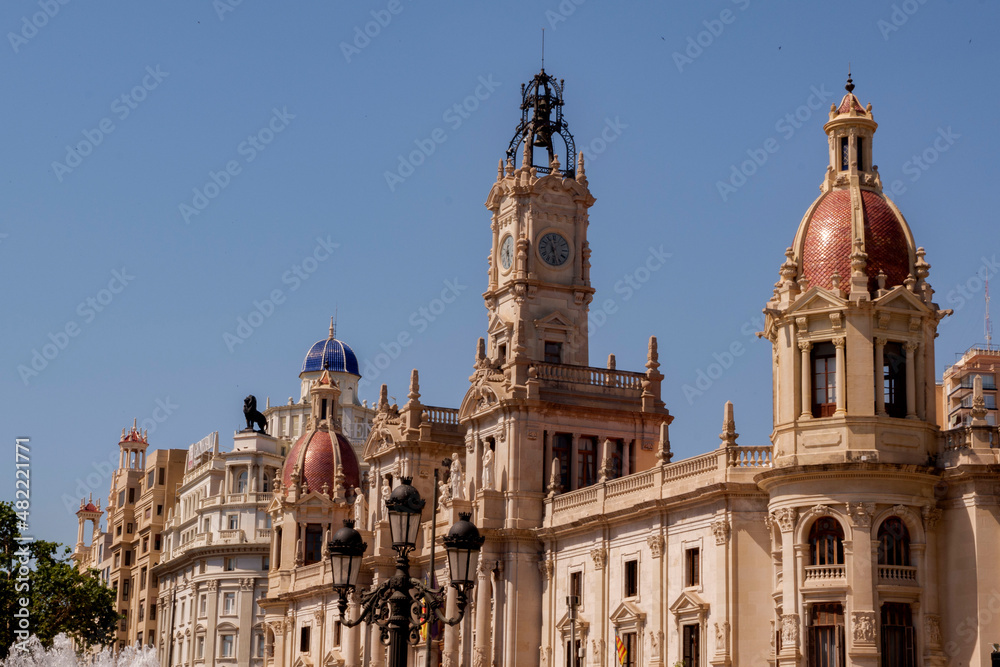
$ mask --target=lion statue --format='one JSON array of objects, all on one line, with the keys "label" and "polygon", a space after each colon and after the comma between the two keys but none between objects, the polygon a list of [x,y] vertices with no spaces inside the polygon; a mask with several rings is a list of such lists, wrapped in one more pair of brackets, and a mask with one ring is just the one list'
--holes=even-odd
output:
[{"label": "lion statue", "polygon": [[248,395],[244,401],[244,413],[246,420],[246,430],[254,430],[255,425],[259,428],[259,432],[265,434],[267,425],[266,420],[263,414],[257,410],[257,402],[254,395]]}]

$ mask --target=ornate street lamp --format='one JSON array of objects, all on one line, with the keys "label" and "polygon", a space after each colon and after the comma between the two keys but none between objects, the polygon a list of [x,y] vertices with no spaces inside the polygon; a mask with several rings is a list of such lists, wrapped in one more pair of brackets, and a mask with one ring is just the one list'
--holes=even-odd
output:
[{"label": "ornate street lamp", "polygon": [[434,616],[448,625],[456,625],[462,620],[467,603],[467,594],[474,585],[473,577],[484,538],[469,520],[471,515],[463,513],[443,540],[447,549],[452,588],[456,588],[457,616],[446,618],[441,610],[446,601],[446,589],[427,587],[409,575],[409,553],[415,548],[420,524],[420,513],[426,503],[411,484],[412,478],[404,477],[386,501],[392,546],[398,555],[395,575],[361,595],[359,616],[352,621],[347,618],[347,592],[355,590],[362,557],[367,547],[354,527],[354,522],[347,519],[328,544],[334,588],[338,593],[338,605],[342,625],[351,628],[363,622],[373,623],[381,628],[380,639],[389,649],[388,667],[406,667],[407,643],[415,645],[419,642],[419,628]]}]

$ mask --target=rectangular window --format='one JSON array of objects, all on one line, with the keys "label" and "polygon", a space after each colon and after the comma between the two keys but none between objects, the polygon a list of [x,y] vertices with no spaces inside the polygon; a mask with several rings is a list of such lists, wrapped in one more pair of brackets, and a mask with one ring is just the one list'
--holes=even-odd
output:
[{"label": "rectangular window", "polygon": [[224,559],[224,571],[235,571],[235,558],[228,557]]},{"label": "rectangular window", "polygon": [[154,550],[160,550],[161,546],[161,534],[155,534],[154,539]]},{"label": "rectangular window", "polygon": [[142,553],[148,553],[149,541],[148,536],[147,538],[143,538],[142,547]]},{"label": "rectangular window", "polygon": [[233,530],[238,529],[239,522],[238,521],[239,518],[237,514],[230,514],[228,517],[228,529]]},{"label": "rectangular window", "polygon": [[300,652],[308,652],[310,644],[310,628],[307,626],[301,628],[300,635]]},{"label": "rectangular window", "polygon": [[147,568],[143,567],[140,574],[140,588],[145,588],[146,582]]},{"label": "rectangular window", "polygon": [[597,449],[598,445],[597,438],[591,437],[583,437],[579,439],[578,448],[578,455],[577,468],[578,476],[576,489],[583,488],[597,483]]},{"label": "rectangular window", "polygon": [[126,530],[127,534],[132,534],[133,532],[133,523],[129,522],[125,525],[127,525],[127,529]]},{"label": "rectangular window", "polygon": [[132,554],[131,550],[128,550],[124,552],[124,566],[128,567],[129,566],[131,565],[132,558]]},{"label": "rectangular window", "polygon": [[685,587],[696,587],[700,585],[700,548],[691,548],[686,550],[685,555]]},{"label": "rectangular window", "polygon": [[125,491],[124,489],[119,492],[118,503],[118,507],[123,507],[125,503]]},{"label": "rectangular window", "polygon": [[629,560],[624,563],[624,597],[634,597],[638,595],[638,560]]},{"label": "rectangular window", "polygon": [[[809,621],[807,640],[807,664],[811,667],[842,667],[846,664],[845,655],[844,615],[842,605],[838,603],[824,603],[813,605]],[[902,662],[886,662],[883,652],[883,665],[903,666]]]},{"label": "rectangular window", "polygon": [[570,576],[569,595],[575,596],[582,604],[582,572],[571,572]]},{"label": "rectangular window", "polygon": [[144,517],[148,522],[151,518],[152,507],[147,507],[144,513]]},{"label": "rectangular window", "polygon": [[906,603],[887,603],[882,604],[881,618],[882,664],[903,667],[915,667],[917,663],[916,658],[914,630],[912,622],[912,613],[910,605]]},{"label": "rectangular window", "polygon": [[[155,602],[150,604],[149,611],[149,620],[156,620],[156,614],[157,606]],[[150,633],[150,638],[152,641],[152,630]]]},{"label": "rectangular window", "polygon": [[152,488],[152,487],[154,483],[154,471],[151,470],[147,475],[146,485],[147,489]]},{"label": "rectangular window", "polygon": [[199,660],[204,658],[205,639],[204,636],[198,636],[196,642],[196,656]]},{"label": "rectangular window", "polygon": [[120,561],[120,554],[115,552],[114,557],[114,567],[118,568]]},{"label": "rectangular window", "polygon": [[158,485],[164,485],[165,468],[161,467],[159,468],[158,469]]},{"label": "rectangular window", "polygon": [[235,609],[235,592],[227,592],[223,594],[223,614],[228,615],[233,614]]},{"label": "rectangular window", "polygon": [[609,455],[611,459],[611,464],[610,479],[616,479],[622,477],[625,473],[625,445],[623,439],[612,440],[612,446]]},{"label": "rectangular window", "polygon": [[135,495],[135,489],[133,488],[129,488],[128,491],[128,503],[130,504],[134,503]]},{"label": "rectangular window", "polygon": [[856,156],[857,166],[858,170],[864,170],[864,163],[863,159],[864,153],[864,139],[861,137],[856,137]]},{"label": "rectangular window", "polygon": [[818,343],[813,346],[811,357],[813,368],[812,378],[813,400],[812,413],[814,417],[825,417],[833,415],[836,409],[836,354],[834,345],[830,343]]},{"label": "rectangular window", "polygon": [[841,149],[841,171],[847,171],[849,164],[849,145],[847,137],[841,137],[840,147]]},{"label": "rectangular window", "polygon": [[269,569],[269,556],[263,556],[262,559],[261,569],[264,571],[268,571]]},{"label": "rectangular window", "polygon": [[696,624],[683,625],[682,638],[682,659],[684,667],[699,667],[700,663],[700,626]]},{"label": "rectangular window", "polygon": [[305,534],[305,545],[304,564],[310,564],[322,561],[323,531],[321,524],[307,524]]},{"label": "rectangular window", "polygon": [[544,359],[545,363],[562,364],[562,343],[559,342],[545,341],[544,346]]},{"label": "rectangular window", "polygon": [[[566,667],[578,667],[583,664],[583,660],[579,657],[582,651],[582,640],[576,639],[575,648],[570,640],[566,640]],[[578,658],[574,661],[573,658],[574,652]]]},{"label": "rectangular window", "polygon": [[128,600],[130,597],[131,579],[126,579],[128,580],[123,580],[122,585],[122,600]]},{"label": "rectangular window", "polygon": [[557,433],[552,436],[552,442],[551,449],[553,458],[558,458],[560,466],[560,484],[565,492],[572,490],[570,476],[570,461],[572,453],[572,435],[564,433]]},{"label": "rectangular window", "polygon": [[229,658],[233,657],[234,653],[234,634],[224,634],[221,636],[220,649],[220,657]]},{"label": "rectangular window", "polygon": [[255,638],[256,648],[255,657],[260,658],[264,658],[265,640],[265,636],[261,633],[256,633]]},{"label": "rectangular window", "polygon": [[638,663],[637,654],[637,637],[635,632],[624,632],[621,636],[625,651],[624,661],[620,663],[623,667],[637,667]]},{"label": "rectangular window", "polygon": [[207,594],[201,594],[199,601],[199,616],[203,617],[207,615]]},{"label": "rectangular window", "polygon": [[145,613],[145,606],[144,601],[140,601],[138,612],[138,622],[143,622]]},{"label": "rectangular window", "polygon": [[163,504],[158,504],[157,507],[156,512],[157,516],[163,515],[162,514],[163,508]]},{"label": "rectangular window", "polygon": [[334,624],[334,637],[333,646],[340,646],[342,642],[342,626],[341,621],[337,620]]}]

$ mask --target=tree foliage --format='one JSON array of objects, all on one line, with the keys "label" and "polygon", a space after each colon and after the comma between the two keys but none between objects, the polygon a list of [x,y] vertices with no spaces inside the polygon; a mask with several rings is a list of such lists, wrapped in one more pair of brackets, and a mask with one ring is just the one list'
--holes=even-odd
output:
[{"label": "tree foliage", "polygon": [[[87,648],[112,641],[119,616],[115,609],[114,592],[102,584],[95,570],[81,574],[69,557],[70,549],[54,542],[40,541],[22,541],[18,517],[11,502],[0,502],[0,613],[4,617],[0,624],[0,659],[5,658],[13,645],[27,638],[26,632],[36,635],[45,647],[49,647],[57,634],[64,633]],[[27,609],[27,628],[23,628],[25,615],[23,608]]]}]

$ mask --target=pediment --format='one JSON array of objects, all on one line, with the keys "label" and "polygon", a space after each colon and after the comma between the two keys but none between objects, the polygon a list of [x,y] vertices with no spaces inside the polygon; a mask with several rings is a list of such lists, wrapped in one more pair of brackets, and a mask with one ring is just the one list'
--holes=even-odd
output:
[{"label": "pediment", "polygon": [[707,613],[709,606],[695,591],[685,591],[670,605],[669,610],[676,615],[702,613]]},{"label": "pediment", "polygon": [[612,612],[609,618],[613,624],[619,625],[623,623],[629,623],[636,622],[640,623],[644,621],[646,614],[636,604],[627,600],[620,603],[618,607]]},{"label": "pediment", "polygon": [[920,312],[929,312],[928,308],[917,296],[904,286],[898,286],[888,293],[876,299],[874,303],[880,307],[887,307]]},{"label": "pediment", "polygon": [[[569,633],[572,624],[569,618],[568,611],[560,619],[556,625],[556,629],[562,632]],[[584,634],[589,628],[589,622],[583,619],[578,616],[576,623],[577,632]]]},{"label": "pediment", "polygon": [[330,650],[324,659],[323,664],[324,667],[340,667],[345,665],[346,661],[340,651],[334,650]]},{"label": "pediment", "polygon": [[505,334],[509,332],[510,325],[501,318],[495,315],[492,315],[489,322],[488,331],[491,337],[497,334]]},{"label": "pediment", "polygon": [[798,297],[795,302],[786,312],[788,316],[804,310],[819,310],[831,308],[842,308],[847,304],[847,300],[841,298],[830,291],[819,287],[812,287],[803,294]]},{"label": "pediment", "polygon": [[367,460],[375,457],[378,453],[384,449],[392,447],[395,443],[395,438],[392,431],[383,419],[381,423],[376,422],[370,430],[363,449],[363,459]]},{"label": "pediment", "polygon": [[314,667],[313,661],[306,655],[300,655],[298,659],[293,663],[293,667]]},{"label": "pediment", "polygon": [[564,330],[568,331],[573,329],[572,320],[568,317],[559,311],[555,311],[544,317],[534,321],[535,327],[541,329],[551,329]]}]

